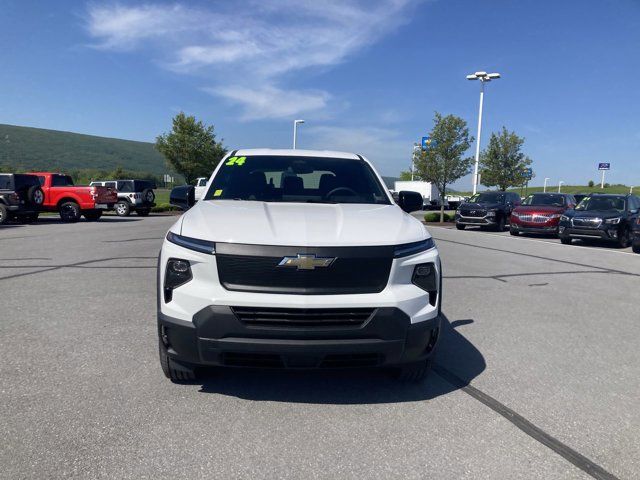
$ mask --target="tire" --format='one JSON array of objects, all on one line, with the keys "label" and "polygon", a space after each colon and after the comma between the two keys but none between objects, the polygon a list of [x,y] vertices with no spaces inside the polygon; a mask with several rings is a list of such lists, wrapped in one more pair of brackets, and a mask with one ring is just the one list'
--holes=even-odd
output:
[{"label": "tire", "polygon": [[44,193],[40,186],[34,185],[28,189],[27,196],[28,202],[33,205],[40,207],[44,202]]},{"label": "tire", "polygon": [[8,212],[6,208],[3,204],[0,204],[0,225],[3,224],[7,223],[9,219],[8,214]]},{"label": "tire", "polygon": [[509,231],[510,231],[510,235],[514,236],[518,236],[521,234],[518,231],[512,228],[510,228]]},{"label": "tire", "polygon": [[560,236],[560,240],[562,244],[566,245],[570,245],[572,244],[572,240],[570,237],[566,236]]},{"label": "tire", "polygon": [[179,364],[172,360],[168,355],[167,350],[161,339],[159,339],[159,356],[161,368],[165,376],[173,382],[186,382],[196,380],[196,374],[194,370],[181,364]]},{"label": "tire", "polygon": [[456,229],[461,230],[465,230],[466,226],[467,225],[456,223]]},{"label": "tire", "polygon": [[83,214],[86,220],[89,221],[97,221],[101,218],[102,214],[102,211],[98,210],[99,211],[94,211],[86,212]]},{"label": "tire", "polygon": [[145,217],[149,215],[150,211],[150,209],[136,209],[136,213],[138,216],[142,216]]},{"label": "tire", "polygon": [[148,188],[142,191],[142,196],[143,202],[148,203],[153,203],[155,200],[155,194],[152,189]]},{"label": "tire", "polygon": [[628,248],[631,242],[630,233],[629,229],[624,229],[624,230],[620,236],[619,236],[617,244],[620,249]]},{"label": "tire", "polygon": [[126,201],[119,201],[115,204],[114,209],[117,216],[126,217],[130,215],[130,204]]},{"label": "tire", "polygon": [[37,221],[39,216],[38,212],[33,214],[23,215],[17,217],[17,218],[20,223],[27,224],[33,223]]},{"label": "tire", "polygon": [[397,380],[404,382],[418,382],[424,379],[425,377],[430,371],[433,365],[434,356],[432,354],[428,359],[417,362],[405,364],[398,367],[395,375]]},{"label": "tire", "polygon": [[632,245],[632,251],[635,253],[640,254],[640,242],[634,242]]},{"label": "tire", "polygon": [[66,223],[74,223],[80,220],[81,216],[81,211],[79,206],[76,202],[70,201],[64,203],[59,206],[59,214],[62,221]]}]

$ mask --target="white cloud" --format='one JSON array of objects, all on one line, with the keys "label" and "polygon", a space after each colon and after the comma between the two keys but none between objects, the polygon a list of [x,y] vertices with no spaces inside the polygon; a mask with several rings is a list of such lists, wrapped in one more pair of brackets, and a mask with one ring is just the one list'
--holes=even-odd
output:
[{"label": "white cloud", "polygon": [[303,130],[299,136],[299,141],[301,148],[305,148],[353,152],[361,154],[371,161],[382,174],[396,176],[400,171],[409,169],[411,154],[410,150],[412,143],[399,131],[373,127],[360,127],[356,128],[336,126],[319,126],[315,127],[309,126]]},{"label": "white cloud", "polygon": [[[287,92],[284,86],[290,73],[313,68],[328,68],[336,65],[375,43],[409,20],[409,9],[422,0],[272,0],[245,0],[230,2],[214,2],[206,8],[159,3],[131,6],[119,4],[92,4],[88,7],[87,30],[101,49],[131,50],[141,48],[152,48],[155,58],[167,68],[178,73],[204,75],[216,83],[207,90],[246,106],[245,118],[281,117],[324,108],[330,96],[327,92],[291,90]],[[259,112],[252,113],[249,108],[259,108]]]},{"label": "white cloud", "polygon": [[322,110],[327,104],[329,94],[322,91],[308,91],[284,90],[271,86],[257,87],[226,86],[218,88],[204,89],[210,93],[220,95],[241,105],[243,109],[242,119],[247,120],[293,117],[301,113]]}]

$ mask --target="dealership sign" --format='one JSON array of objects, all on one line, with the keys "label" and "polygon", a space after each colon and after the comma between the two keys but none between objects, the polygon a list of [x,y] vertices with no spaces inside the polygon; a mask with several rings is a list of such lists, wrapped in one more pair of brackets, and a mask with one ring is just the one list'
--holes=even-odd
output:
[{"label": "dealership sign", "polygon": [[598,166],[598,170],[610,170],[610,163],[599,163]]}]

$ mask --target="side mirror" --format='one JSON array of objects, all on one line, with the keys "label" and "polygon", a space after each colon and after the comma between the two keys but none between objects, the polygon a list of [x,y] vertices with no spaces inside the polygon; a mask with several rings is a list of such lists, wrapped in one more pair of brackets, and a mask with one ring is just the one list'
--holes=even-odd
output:
[{"label": "side mirror", "polygon": [[421,210],[423,206],[423,198],[421,194],[417,192],[409,191],[400,191],[399,194],[399,199],[398,204],[402,210],[408,213],[418,210]]},{"label": "side mirror", "polygon": [[179,208],[185,211],[192,207],[195,203],[195,188],[191,185],[186,185],[173,188],[170,193],[170,204]]}]

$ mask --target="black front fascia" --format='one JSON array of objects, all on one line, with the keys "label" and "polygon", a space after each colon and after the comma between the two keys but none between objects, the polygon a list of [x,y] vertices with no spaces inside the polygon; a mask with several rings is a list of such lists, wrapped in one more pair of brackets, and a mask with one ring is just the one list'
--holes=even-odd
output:
[{"label": "black front fascia", "polygon": [[[387,285],[394,252],[394,246],[336,247],[280,246],[255,245],[228,243],[216,243],[216,261],[220,283],[228,290],[263,293],[308,294],[318,295],[380,293]],[[316,268],[309,270],[278,266],[284,257],[295,257],[299,255],[314,255],[319,258],[336,258],[329,266]]]}]

